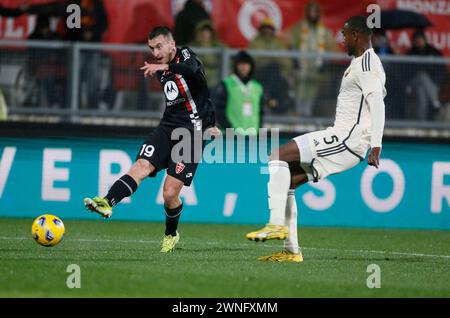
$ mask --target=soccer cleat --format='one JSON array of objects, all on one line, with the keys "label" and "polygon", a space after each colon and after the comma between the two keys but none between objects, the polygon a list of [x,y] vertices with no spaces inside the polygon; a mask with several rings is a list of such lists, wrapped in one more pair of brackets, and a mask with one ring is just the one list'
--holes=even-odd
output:
[{"label": "soccer cleat", "polygon": [[175,236],[170,235],[166,235],[164,236],[162,241],[160,253],[169,253],[174,251],[177,244],[179,242],[180,236],[178,232],[177,231]]},{"label": "soccer cleat", "polygon": [[112,214],[112,208],[109,204],[107,200],[105,198],[95,197],[93,199],[89,198],[85,198],[84,201],[85,208],[91,211],[99,214],[103,217],[106,218],[110,218]]},{"label": "soccer cleat", "polygon": [[267,224],[265,227],[257,231],[251,232],[246,235],[246,238],[253,241],[263,241],[276,239],[283,240],[287,238],[288,236],[288,230],[287,226],[281,226],[277,225]]},{"label": "soccer cleat", "polygon": [[277,262],[294,262],[298,263],[303,262],[303,258],[302,253],[296,254],[286,250],[270,255],[257,258],[262,261]]}]

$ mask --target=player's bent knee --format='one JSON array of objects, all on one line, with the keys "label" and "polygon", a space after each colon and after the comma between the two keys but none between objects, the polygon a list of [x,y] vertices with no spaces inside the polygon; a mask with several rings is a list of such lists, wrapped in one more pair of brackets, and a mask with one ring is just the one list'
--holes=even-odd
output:
[{"label": "player's bent knee", "polygon": [[179,196],[179,192],[177,189],[169,188],[164,188],[163,191],[163,198],[166,205],[171,205],[169,204],[176,202],[174,201],[178,201]]}]

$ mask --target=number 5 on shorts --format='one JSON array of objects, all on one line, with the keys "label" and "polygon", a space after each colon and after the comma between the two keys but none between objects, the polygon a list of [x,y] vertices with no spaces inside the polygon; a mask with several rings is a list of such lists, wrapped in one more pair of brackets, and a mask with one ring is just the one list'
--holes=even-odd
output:
[{"label": "number 5 on shorts", "polygon": [[328,141],[325,136],[323,139],[325,144],[329,144],[328,145],[333,143],[334,142],[338,142],[339,140],[337,136],[336,135],[332,135],[331,137],[331,141]]},{"label": "number 5 on shorts", "polygon": [[155,148],[155,147],[151,145],[143,144],[139,155],[141,156],[143,155],[147,157],[151,157],[153,155]]}]

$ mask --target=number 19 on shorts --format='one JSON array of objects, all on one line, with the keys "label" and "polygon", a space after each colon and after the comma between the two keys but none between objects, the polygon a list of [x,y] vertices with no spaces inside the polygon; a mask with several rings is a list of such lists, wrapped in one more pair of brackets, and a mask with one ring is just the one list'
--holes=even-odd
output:
[{"label": "number 19 on shorts", "polygon": [[156,148],[152,145],[143,144],[139,155],[141,156],[144,155],[146,157],[151,157],[153,154],[155,149]]}]

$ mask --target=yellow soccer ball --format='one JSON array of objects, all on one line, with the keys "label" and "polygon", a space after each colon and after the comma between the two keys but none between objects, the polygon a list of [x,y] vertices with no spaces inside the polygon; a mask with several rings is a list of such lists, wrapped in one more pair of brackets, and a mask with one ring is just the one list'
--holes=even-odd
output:
[{"label": "yellow soccer ball", "polygon": [[32,226],[32,235],[36,242],[41,245],[48,247],[57,245],[62,239],[65,231],[64,225],[61,219],[56,216],[48,214],[45,214],[38,217],[33,221]]}]

